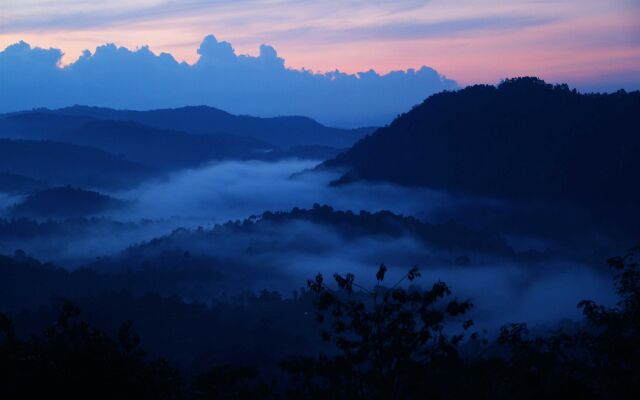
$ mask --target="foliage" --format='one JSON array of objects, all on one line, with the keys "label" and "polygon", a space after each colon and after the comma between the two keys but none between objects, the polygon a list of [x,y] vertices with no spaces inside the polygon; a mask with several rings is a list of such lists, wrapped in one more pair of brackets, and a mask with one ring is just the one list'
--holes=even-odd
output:
[{"label": "foliage", "polygon": [[[498,342],[509,347],[512,353],[510,360],[513,370],[521,372],[528,371],[528,378],[535,377],[535,382],[526,382],[528,386],[545,382],[549,387],[553,381],[556,390],[565,389],[567,395],[582,393],[581,397],[614,399],[635,398],[640,397],[640,274],[638,268],[638,258],[640,254],[640,247],[634,247],[627,254],[609,259],[609,264],[614,273],[614,285],[620,300],[616,308],[608,308],[589,300],[582,301],[577,306],[582,309],[585,319],[585,326],[576,333],[568,333],[560,330],[543,337],[529,338],[527,327],[522,324],[513,324],[502,329]],[[558,376],[563,378],[558,383]]]},{"label": "foliage", "polygon": [[86,322],[77,320],[79,309],[71,303],[67,303],[55,324],[46,330],[42,337],[34,336],[27,340],[22,340],[15,334],[10,318],[0,313],[0,385],[4,399],[32,399],[62,396],[66,398],[119,399],[138,399],[142,398],[175,399],[180,396],[180,382],[178,372],[164,360],[144,361],[144,353],[138,348],[139,338],[131,333],[131,323],[125,323],[121,328],[116,340],[89,326]]},{"label": "foliage", "polygon": [[[609,260],[620,301],[613,309],[586,300],[578,304],[585,316],[583,324],[570,329],[557,329],[535,337],[523,323],[504,326],[495,342],[470,331],[474,323],[468,318],[471,302],[457,300],[447,285],[440,281],[425,290],[414,283],[421,273],[414,267],[393,285],[384,286],[388,267],[380,265],[373,288],[360,286],[352,274],[334,276],[336,287],[328,285],[320,274],[308,283],[309,291],[297,298],[304,302],[313,295],[317,321],[324,327],[319,334],[331,346],[315,357],[310,354],[287,358],[280,362],[285,378],[261,366],[222,363],[211,360],[208,368],[196,370],[179,369],[163,359],[149,360],[139,346],[140,338],[132,333],[132,323],[124,323],[113,337],[79,319],[79,307],[67,302],[55,323],[41,334],[27,338],[16,330],[10,317],[0,313],[0,390],[4,398],[41,398],[54,396],[70,398],[173,399],[262,399],[281,398],[304,399],[469,399],[536,399],[543,398],[634,399],[640,397],[640,326],[639,322],[640,276],[638,259],[640,246],[626,254]],[[277,293],[265,292],[231,309],[194,304],[178,306],[176,302],[156,296],[154,306],[167,315],[173,326],[155,326],[156,333],[166,329],[176,330],[183,341],[198,340],[198,324],[205,335],[215,331],[211,326],[217,326],[233,335],[244,335],[239,340],[270,343],[285,340],[294,347],[294,341],[270,330],[268,320],[246,335],[238,328],[249,310],[260,315],[267,309],[274,313],[300,315],[305,308],[283,307],[287,303]],[[223,325],[210,325],[211,320],[197,316],[211,313],[220,316]],[[113,307],[103,297],[95,300],[93,307]],[[119,302],[120,312],[139,305]],[[223,351],[225,343],[218,343],[217,351]],[[224,338],[221,332],[210,344]],[[236,347],[229,350],[238,357]],[[155,333],[147,331],[145,338]]]},{"label": "foliage", "polygon": [[[442,365],[458,361],[457,344],[465,337],[462,333],[449,337],[444,330],[452,318],[456,319],[466,313],[472,306],[469,301],[448,300],[452,292],[444,282],[437,282],[428,291],[415,287],[405,288],[400,285],[405,280],[412,282],[421,275],[415,266],[392,287],[382,286],[388,268],[382,263],[376,275],[377,283],[373,289],[369,290],[357,284],[353,275],[333,275],[340,291],[329,290],[321,274],[308,283],[310,290],[319,296],[316,303],[318,321],[329,323],[331,331],[322,330],[322,336],[325,340],[333,342],[338,350],[335,356],[321,356],[318,360],[302,359],[284,361],[282,365],[285,369],[306,380],[299,390],[308,394],[321,392],[323,396],[370,399],[377,398],[407,398],[417,384],[416,367],[422,365]],[[324,391],[309,379],[312,375],[327,383]],[[474,325],[470,319],[462,323],[463,332]]]},{"label": "foliage", "polygon": [[585,207],[585,221],[597,222],[599,226],[618,233],[629,228],[634,234],[628,236],[637,239],[639,223],[635,209],[640,201],[640,187],[631,183],[640,181],[640,170],[637,166],[637,155],[640,151],[640,139],[637,116],[640,105],[640,92],[601,94],[581,94],[563,85],[550,85],[537,78],[525,77],[506,80],[496,87],[488,85],[473,85],[457,91],[435,94],[385,127],[366,137],[335,158],[324,163],[324,167],[351,170],[337,183],[346,183],[355,180],[387,181],[408,186],[420,186],[485,197],[506,199],[527,204],[543,204],[548,209],[562,208],[557,217],[578,207]]}]

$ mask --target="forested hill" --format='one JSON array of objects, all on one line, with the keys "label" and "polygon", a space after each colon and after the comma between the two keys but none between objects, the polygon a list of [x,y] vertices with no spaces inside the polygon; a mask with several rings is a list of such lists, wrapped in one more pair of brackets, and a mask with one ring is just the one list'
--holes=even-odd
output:
[{"label": "forested hill", "polygon": [[[12,180],[16,181],[16,176],[21,176],[25,179],[44,181],[52,184],[81,186],[91,188],[119,188],[132,186],[144,179],[150,178],[154,173],[153,169],[92,147],[42,140],[13,140],[0,138],[0,172],[5,175],[13,176]],[[23,190],[30,189],[27,185]],[[45,185],[41,183],[38,187]]]},{"label": "forested hill", "polygon": [[364,138],[347,151],[324,163],[324,167],[345,167],[348,171],[339,182],[362,179],[387,181],[412,186],[424,186],[484,196],[514,199],[576,202],[591,207],[631,206],[640,202],[640,135],[640,92],[627,93],[623,91],[610,94],[581,94],[565,85],[550,85],[539,79],[527,77],[506,80],[497,86],[477,85],[454,92],[445,92],[433,95],[389,125]]},{"label": "forested hill", "polygon": [[228,134],[254,138],[277,146],[284,147],[307,145],[319,145],[343,148],[349,147],[359,139],[373,130],[372,128],[344,129],[328,127],[323,125],[312,119],[299,116],[289,116],[265,118],[242,115],[234,115],[212,107],[204,106],[193,106],[170,109],[162,109],[145,111],[123,110],[83,106],[75,106],[56,110],[41,109],[36,111],[42,113],[50,113],[62,116],[108,120],[133,121],[157,129],[166,129],[201,135],[218,134]]},{"label": "forested hill", "polygon": [[[286,212],[272,212],[268,211],[241,221],[230,221],[221,225],[217,225],[212,229],[178,229],[170,234],[129,248],[122,255],[127,259],[152,258],[173,251],[180,255],[185,251],[195,254],[199,252],[210,254],[216,253],[221,257],[229,257],[236,247],[243,253],[253,254],[267,252],[290,251],[291,232],[295,232],[294,237],[304,237],[306,241],[301,251],[315,252],[327,248],[326,237],[321,237],[317,232],[322,232],[329,237],[335,235],[342,242],[354,242],[366,238],[380,238],[389,241],[405,238],[413,238],[432,249],[455,255],[468,253],[477,254],[484,254],[505,259],[524,259],[531,261],[538,259],[536,253],[517,254],[502,237],[489,232],[477,231],[453,222],[435,224],[423,222],[413,217],[406,217],[387,211],[370,212],[362,211],[358,212],[334,210],[331,206],[315,204],[312,209],[295,208]],[[296,224],[307,223],[307,229],[294,229]],[[284,249],[281,243],[289,243]]]}]

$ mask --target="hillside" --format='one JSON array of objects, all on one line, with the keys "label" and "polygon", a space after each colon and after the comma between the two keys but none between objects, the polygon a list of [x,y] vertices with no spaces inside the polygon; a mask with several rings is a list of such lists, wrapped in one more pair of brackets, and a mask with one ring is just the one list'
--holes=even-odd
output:
[{"label": "hillside", "polygon": [[71,143],[94,147],[115,154],[121,155],[129,160],[156,168],[170,170],[188,167],[193,167],[214,160],[233,158],[253,158],[261,156],[264,152],[273,150],[273,146],[252,138],[230,135],[195,135],[169,130],[155,129],[135,122],[125,121],[106,121],[97,120],[86,123],[76,130],[62,136],[61,140]]},{"label": "hillside", "polygon": [[105,108],[82,106],[76,106],[55,110],[37,110],[41,112],[52,113],[58,115],[113,120],[125,120],[137,122],[158,129],[168,129],[193,134],[205,135],[214,134],[229,134],[255,138],[273,145],[284,147],[310,145],[316,145],[345,148],[351,145],[365,135],[371,132],[373,128],[343,129],[327,127],[309,118],[296,116],[265,118],[241,115],[234,115],[215,108],[204,106],[194,106],[171,109],[165,109],[145,111],[117,110]]},{"label": "hillside", "polygon": [[97,149],[89,147],[49,141],[0,139],[0,171],[13,174],[21,175],[34,179],[46,181],[55,184],[107,188],[116,188],[134,185],[144,179],[154,175],[151,169]]},{"label": "hillside", "polygon": [[56,187],[47,189],[31,194],[23,201],[12,207],[10,209],[12,216],[47,217],[81,217],[98,214],[108,210],[124,206],[124,202],[99,193],[94,191],[90,191],[68,187]]},{"label": "hillside", "polygon": [[310,209],[295,208],[286,212],[265,212],[259,216],[253,216],[242,221],[232,221],[207,229],[180,229],[142,244],[132,246],[121,255],[128,265],[134,265],[140,262],[166,263],[170,254],[176,255],[179,262],[186,250],[193,257],[197,254],[236,261],[245,256],[255,260],[265,255],[277,260],[272,254],[285,254],[297,251],[308,254],[330,254],[336,244],[327,238],[335,238],[342,245],[355,245],[362,240],[379,240],[389,242],[406,239],[416,240],[423,246],[455,258],[463,254],[480,254],[509,259],[528,256],[518,254],[500,237],[494,234],[474,230],[453,222],[435,224],[423,222],[415,218],[398,215],[388,211],[370,212],[362,211],[358,213],[336,210],[329,206],[316,204]]},{"label": "hillside", "polygon": [[0,116],[0,137],[35,140],[46,140],[69,143],[97,148],[113,154],[121,155],[131,161],[162,169],[170,169],[195,166],[201,163],[217,159],[258,157],[267,151],[274,150],[274,146],[249,137],[225,134],[195,135],[164,129],[158,129],[130,121],[106,120],[77,116],[59,115],[36,111]]},{"label": "hillside", "polygon": [[640,125],[637,120],[640,109],[640,93],[580,94],[564,85],[550,85],[536,78],[518,78],[505,81],[496,87],[483,85],[468,87],[459,91],[436,94],[397,119],[387,127],[380,129],[334,159],[324,163],[322,167],[347,169],[339,184],[359,179],[388,181],[409,186],[425,186],[461,193],[518,200],[566,201],[597,208],[615,205],[627,207],[640,202],[640,186],[631,183],[640,181]]},{"label": "hillside", "polygon": [[24,193],[39,189],[46,185],[44,182],[39,181],[20,175],[4,172],[0,172],[0,193],[8,193],[12,194],[17,193]]},{"label": "hillside", "polygon": [[[334,157],[347,144],[339,140],[333,140],[331,136],[333,131],[314,122],[310,125],[315,127],[313,132],[308,131],[297,138],[280,138],[286,143],[278,146],[255,138],[265,132],[258,123],[254,131],[261,134],[252,136],[242,134],[218,133],[203,134],[182,132],[174,129],[173,119],[169,118],[167,123],[148,121],[143,117],[144,123],[134,121],[137,112],[109,110],[106,114],[114,119],[103,118],[101,113],[92,111],[103,110],[85,107],[76,107],[68,110],[87,110],[90,116],[61,114],[56,111],[40,110],[10,114],[0,116],[0,137],[24,140],[46,140],[93,147],[125,158],[130,161],[165,171],[194,167],[210,161],[229,159],[243,159],[276,160],[286,158],[308,158],[322,160]],[[298,135],[295,124],[288,128],[286,122],[278,128],[290,135]],[[334,147],[317,143],[333,143]],[[125,118],[133,112],[131,120]],[[358,139],[354,138],[349,144]]]}]

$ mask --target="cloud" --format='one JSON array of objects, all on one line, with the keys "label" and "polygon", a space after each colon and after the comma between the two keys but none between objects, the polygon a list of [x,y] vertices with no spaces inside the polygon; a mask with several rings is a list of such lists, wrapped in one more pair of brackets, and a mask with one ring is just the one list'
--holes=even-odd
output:
[{"label": "cloud", "polygon": [[348,74],[337,70],[329,73],[314,73],[310,71],[287,68],[284,61],[272,46],[261,45],[258,56],[238,55],[231,44],[208,34],[198,48],[199,60],[192,65],[176,61],[172,55],[166,53],[156,54],[146,46],[133,50],[111,44],[97,47],[94,53],[86,50],[76,61],[64,67],[59,66],[63,53],[57,49],[33,48],[24,42],[11,45],[0,53],[0,86],[4,87],[0,95],[0,110],[5,112],[38,107],[54,108],[78,104],[134,109],[147,109],[205,104],[236,113],[264,116],[285,115],[306,115],[332,125],[384,124],[435,92],[456,88],[457,84],[427,66],[417,70],[395,71],[382,75],[372,70],[355,74]]},{"label": "cloud", "polygon": [[[636,1],[561,0],[555,1],[505,0],[372,0],[325,0],[316,2],[297,0],[141,0],[137,1],[111,0],[92,2],[73,0],[4,0],[0,9],[0,45],[26,40],[33,43],[65,49],[64,65],[77,58],[85,48],[93,48],[107,39],[132,48],[144,42],[156,49],[171,52],[176,59],[195,63],[198,58],[196,40],[213,30],[228,39],[243,52],[252,52],[265,40],[287,54],[287,65],[329,71],[337,68],[352,73],[370,68],[385,72],[426,64],[464,84],[481,83],[496,83],[501,79],[518,75],[535,75],[554,82],[566,82],[581,89],[600,87],[610,90],[638,88],[638,79],[632,72],[637,70],[640,4]],[[602,63],[606,73],[613,76],[616,83],[607,85],[602,71],[589,70],[594,63]]]},{"label": "cloud", "polygon": [[8,15],[5,22],[0,29],[0,33],[22,32],[26,30],[55,31],[62,29],[77,29],[120,26],[126,24],[157,20],[177,15],[183,15],[218,6],[223,2],[206,0],[164,1],[148,0],[134,3],[127,1],[114,0],[103,2],[70,1],[65,2],[46,0],[40,0],[38,5],[20,4],[13,5],[6,10]]},{"label": "cloud", "polygon": [[167,19],[205,15],[207,17],[221,13],[231,15],[238,14],[249,15],[264,14],[270,10],[278,9],[282,12],[288,11],[294,16],[308,16],[318,9],[328,12],[338,9],[347,10],[354,13],[366,7],[390,13],[404,12],[423,7],[426,2],[418,0],[391,1],[387,0],[351,0],[347,2],[336,0],[325,1],[321,4],[311,5],[307,1],[295,0],[234,0],[232,4],[219,0],[146,0],[134,2],[118,0],[88,3],[84,1],[73,1],[63,2],[51,0],[39,0],[37,5],[15,3],[6,9],[7,16],[0,29],[0,33],[14,33],[32,30],[45,31],[52,31],[110,27],[161,21]]},{"label": "cloud", "polygon": [[452,38],[483,32],[496,33],[502,33],[512,31],[520,31],[527,28],[546,25],[557,21],[558,17],[504,15],[496,16],[468,17],[437,21],[398,21],[391,23],[377,23],[364,26],[344,27],[338,27],[331,29],[320,27],[304,27],[291,30],[284,30],[270,35],[270,39],[281,39],[289,36],[302,35],[309,40],[322,41],[329,40],[333,42],[357,42],[377,40],[408,40],[419,39]]}]

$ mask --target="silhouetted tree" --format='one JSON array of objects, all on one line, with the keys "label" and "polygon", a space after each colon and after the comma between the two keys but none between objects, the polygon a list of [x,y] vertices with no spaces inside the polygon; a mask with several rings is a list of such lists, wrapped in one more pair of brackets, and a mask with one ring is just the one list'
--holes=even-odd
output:
[{"label": "silhouetted tree", "polygon": [[11,320],[5,314],[0,314],[0,396],[4,399],[37,399],[50,398],[83,399],[176,399],[183,397],[178,372],[164,360],[145,361],[143,351],[138,348],[139,338],[131,333],[131,323],[125,323],[120,330],[117,340],[91,327],[85,322],[77,319],[81,311],[74,305],[66,302],[56,324],[46,329],[43,336],[34,336],[27,340],[21,340],[15,333]]},{"label": "silhouetted tree", "polygon": [[640,397],[640,272],[638,266],[640,247],[635,247],[624,255],[609,259],[609,265],[614,271],[614,284],[620,300],[615,308],[608,308],[589,300],[582,301],[577,306],[583,310],[586,324],[576,332],[553,331],[545,336],[530,338],[525,324],[513,324],[503,328],[498,342],[509,347],[511,352],[509,362],[511,371],[508,375],[510,385],[516,383],[526,387],[536,387],[540,395],[559,395],[600,399],[634,399]]},{"label": "silhouetted tree", "polygon": [[246,400],[263,399],[275,398],[274,397],[271,387],[260,379],[258,370],[254,367],[230,365],[223,365],[210,368],[209,370],[197,376],[194,381],[192,399],[197,400],[222,399]]},{"label": "silhouetted tree", "polygon": [[382,286],[388,268],[384,264],[379,267],[376,277],[377,283],[373,289],[367,289],[357,284],[352,274],[333,276],[340,290],[334,291],[325,286],[323,275],[319,275],[307,285],[318,296],[316,304],[318,321],[330,324],[330,330],[322,330],[322,337],[336,345],[336,354],[320,357],[316,359],[304,358],[286,360],[281,365],[298,383],[298,387],[291,392],[292,397],[298,396],[364,399],[411,398],[421,384],[420,375],[425,365],[434,367],[458,363],[459,358],[456,344],[463,339],[464,333],[473,323],[469,319],[462,323],[463,333],[450,336],[445,332],[445,325],[449,324],[451,317],[459,318],[472,307],[470,301],[446,300],[452,293],[444,282],[436,282],[431,289],[425,290],[415,287],[405,288],[400,285],[406,280],[410,282],[421,276],[417,268],[412,269],[391,287]]}]

